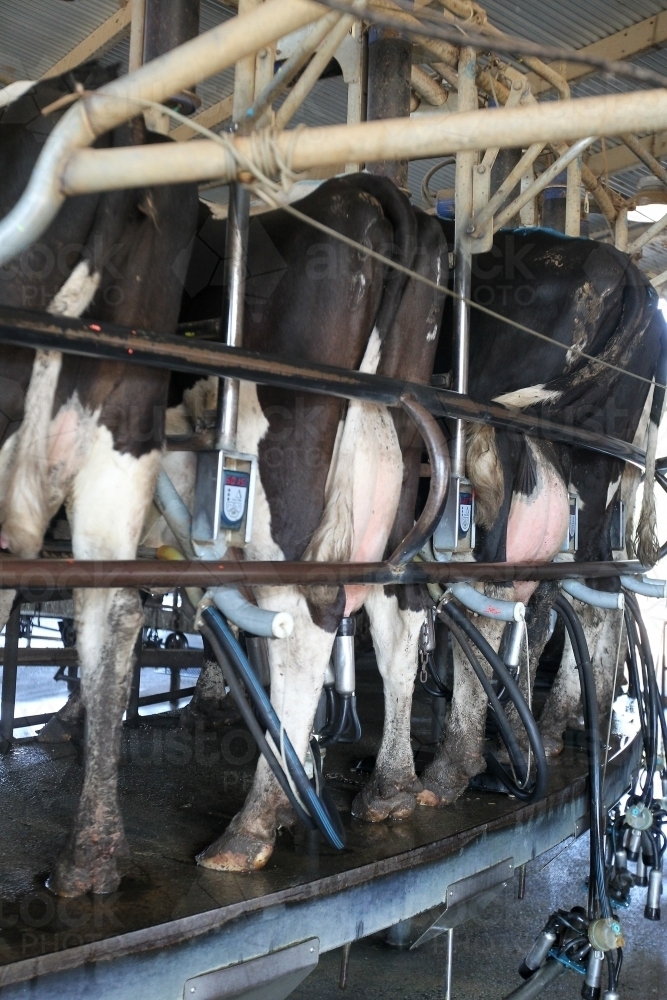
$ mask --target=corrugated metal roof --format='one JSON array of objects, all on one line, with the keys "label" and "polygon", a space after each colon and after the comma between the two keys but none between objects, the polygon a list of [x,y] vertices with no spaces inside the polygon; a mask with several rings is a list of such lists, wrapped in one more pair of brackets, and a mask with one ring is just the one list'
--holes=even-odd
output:
[{"label": "corrugated metal roof", "polygon": [[664,3],[660,0],[585,0],[513,0],[486,0],[483,4],[492,23],[508,33],[550,44],[560,43],[577,47],[582,47],[647,18],[664,10]]}]

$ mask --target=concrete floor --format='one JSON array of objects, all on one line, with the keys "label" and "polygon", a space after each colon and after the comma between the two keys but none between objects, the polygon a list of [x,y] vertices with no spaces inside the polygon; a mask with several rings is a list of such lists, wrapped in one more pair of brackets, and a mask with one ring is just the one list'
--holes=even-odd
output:
[{"label": "concrete floor", "polygon": [[[558,850],[527,865],[526,898],[518,902],[516,884],[510,883],[480,915],[454,930],[452,1000],[501,1000],[522,982],[516,970],[549,915],[557,909],[587,904],[584,883],[588,868],[588,838],[587,834],[557,857]],[[347,987],[343,993],[338,986],[341,950],[322,955],[318,967],[292,995],[290,1000],[441,1000],[445,997],[446,934],[413,951],[395,949],[385,944],[382,934],[352,944]],[[619,994],[626,1000],[667,1000],[667,902],[663,896],[663,921],[652,923],[643,918],[646,889],[634,888],[629,909],[618,911],[627,940]],[[544,992],[545,1000],[578,1000],[583,979],[569,970]],[[413,940],[430,921],[424,918],[414,922]],[[542,871],[550,856],[557,858]]]}]

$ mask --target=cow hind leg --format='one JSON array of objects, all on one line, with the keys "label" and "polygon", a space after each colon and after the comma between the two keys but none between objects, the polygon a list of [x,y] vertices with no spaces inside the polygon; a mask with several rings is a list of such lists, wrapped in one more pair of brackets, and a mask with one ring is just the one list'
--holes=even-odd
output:
[{"label": "cow hind leg", "polygon": [[117,777],[122,719],[129,695],[133,646],[143,621],[143,612],[138,593],[128,590],[77,591],[75,604],[81,668],[82,701],[86,712],[85,767],[84,782],[74,827],[59,858],[49,886],[61,896],[79,896],[86,892],[107,893],[115,890],[120,882],[115,858],[127,852],[117,792]]},{"label": "cow hind leg", "polygon": [[[272,640],[269,644],[271,675],[271,701],[299,758],[303,763],[309,742],[314,718],[333,644],[334,634],[323,630],[312,622],[305,597],[295,590],[281,589],[259,601],[263,607],[291,612],[295,625],[293,636],[285,640]],[[258,763],[253,783],[243,808],[233,819],[222,835],[196,859],[201,866],[220,871],[252,872],[263,867],[273,852],[278,827],[294,825],[294,813],[263,756]]]},{"label": "cow hind leg", "polygon": [[384,684],[385,716],[382,741],[371,780],[356,797],[352,806],[352,814],[359,819],[375,822],[389,818],[406,819],[416,807],[416,795],[423,789],[416,776],[410,740],[410,722],[412,697],[417,666],[418,637],[425,613],[399,609],[396,595],[387,596],[383,588],[372,588],[365,605],[369,615],[379,670]]},{"label": "cow hind leg", "polygon": [[[117,790],[122,717],[128,702],[134,645],[143,621],[143,610],[136,590],[114,589],[75,590],[75,619],[81,676],[81,697],[86,716],[85,737],[85,763],[83,787],[73,827],[48,885],[61,896],[77,896],[89,891],[105,893],[115,890],[120,882],[116,859],[126,848]],[[68,505],[74,556],[81,559],[134,559],[143,523],[152,498],[160,455],[156,450],[137,457],[115,451],[110,433],[103,427],[98,427],[87,458],[75,478]]]},{"label": "cow hind leg", "polygon": [[[485,770],[486,763],[483,755],[487,700],[481,685],[468,661],[455,640],[453,645],[454,655],[454,674],[453,697],[446,735],[435,758],[422,775],[423,791],[418,794],[418,803],[428,806],[441,806],[453,803],[465,790],[470,779]],[[498,649],[505,623],[480,618],[474,620],[477,628],[494,648]],[[478,656],[479,661],[489,675],[490,669],[482,657]]]}]

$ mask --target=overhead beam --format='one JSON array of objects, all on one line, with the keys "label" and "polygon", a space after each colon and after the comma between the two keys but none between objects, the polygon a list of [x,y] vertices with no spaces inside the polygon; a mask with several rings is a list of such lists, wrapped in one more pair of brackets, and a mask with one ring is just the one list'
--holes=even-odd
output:
[{"label": "overhead beam", "polygon": [[[667,42],[667,10],[577,50],[580,54],[613,60],[623,60],[631,58]],[[569,82],[579,80],[586,76],[601,72],[596,68],[577,63],[554,62],[550,66],[563,76]],[[528,76],[532,92],[537,95],[552,89],[548,82],[532,72]]]},{"label": "overhead beam", "polygon": [[[233,104],[233,95],[230,95],[193,117],[192,121],[197,123],[206,128],[210,129],[231,117]],[[194,138],[198,133],[187,125],[183,124],[170,131],[170,138],[180,141],[184,141]]]},{"label": "overhead beam", "polygon": [[110,49],[119,41],[129,34],[132,14],[132,0],[128,0],[127,4],[120,8],[97,28],[54,64],[43,74],[42,79],[58,76],[71,70],[90,59],[101,56]]},{"label": "overhead beam", "polygon": [[[592,172],[598,176],[606,172],[610,176],[618,173],[624,170],[638,166],[640,162],[633,152],[624,143],[607,150],[606,155],[602,152],[596,153],[585,159],[585,163]],[[660,132],[641,140],[641,145],[658,160],[667,154],[667,131]]]}]

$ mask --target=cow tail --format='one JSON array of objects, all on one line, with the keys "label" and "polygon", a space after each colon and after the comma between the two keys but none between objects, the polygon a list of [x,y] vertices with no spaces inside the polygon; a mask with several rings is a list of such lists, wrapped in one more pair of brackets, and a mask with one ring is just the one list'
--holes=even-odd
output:
[{"label": "cow tail", "polygon": [[661,342],[661,349],[656,369],[647,440],[645,476],[642,502],[635,539],[635,546],[638,558],[643,565],[649,567],[654,565],[658,560],[660,546],[657,534],[657,521],[654,489],[655,469],[659,427],[664,413],[666,394],[664,387],[667,381],[667,339],[663,336]]},{"label": "cow tail", "polygon": [[[405,268],[413,268],[417,251],[417,239],[418,229],[416,215],[406,196],[390,181],[386,178],[365,173],[350,175],[349,183],[371,195],[380,205],[393,230],[393,245],[389,248],[380,248],[383,253]],[[392,326],[408,279],[408,275],[394,268],[388,268],[383,293],[374,324],[381,344]]]}]

